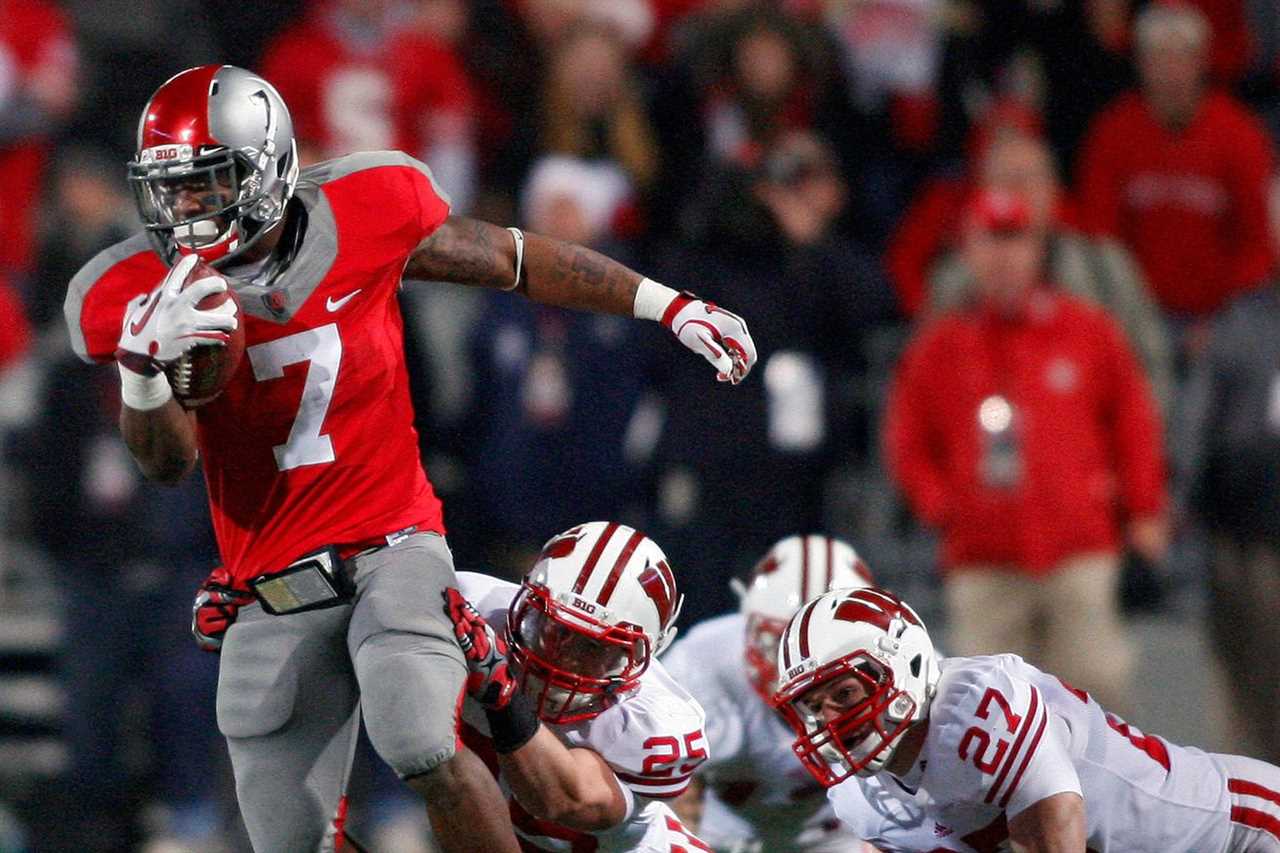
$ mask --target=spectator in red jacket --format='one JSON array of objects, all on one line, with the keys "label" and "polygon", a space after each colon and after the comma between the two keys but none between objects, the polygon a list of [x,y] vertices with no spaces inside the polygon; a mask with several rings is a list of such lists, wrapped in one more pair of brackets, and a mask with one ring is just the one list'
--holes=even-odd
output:
[{"label": "spectator in red jacket", "polygon": [[922,327],[903,356],[889,397],[885,435],[887,463],[918,517],[941,532],[945,595],[952,632],[950,650],[961,655],[1013,650],[1097,693],[1108,707],[1124,705],[1134,652],[1120,620],[1116,594],[1121,552],[1127,542],[1149,560],[1162,561],[1168,538],[1161,427],[1146,381],[1118,326],[1096,308],[1044,285],[1044,233],[1033,228],[1025,198],[998,190],[982,190],[966,209],[962,249],[978,290],[973,304]]},{"label": "spectator in red jacket", "polygon": [[1098,117],[1081,152],[1080,199],[1087,223],[1098,232],[1117,237],[1134,251],[1145,271],[1154,295],[1166,311],[1181,319],[1202,318],[1219,308],[1231,296],[1258,286],[1271,270],[1272,250],[1268,239],[1265,188],[1274,167],[1271,145],[1257,119],[1229,95],[1205,87],[1209,27],[1202,13],[1190,6],[1154,4],[1140,15],[1134,25],[1142,92],[1124,95]]},{"label": "spectator in red jacket", "polygon": [[432,18],[415,19],[410,5],[394,0],[312,0],[308,16],[299,24],[285,29],[266,49],[260,70],[289,104],[304,164],[363,150],[400,149],[426,161],[458,210],[465,211],[474,192],[476,166],[471,122],[472,86],[457,55],[430,25]]},{"label": "spectator in red jacket", "polygon": [[0,278],[0,375],[27,351],[31,335],[29,326],[22,302],[18,295],[4,278]]},{"label": "spectator in red jacket", "polygon": [[[1046,277],[1055,287],[1102,308],[1124,331],[1128,341],[1142,365],[1163,415],[1172,411],[1175,388],[1174,349],[1163,313],[1152,297],[1133,253],[1113,238],[1094,238],[1078,231],[1074,212],[1057,176],[1052,152],[1045,140],[1028,134],[1010,134],[994,141],[976,168],[979,185],[1024,195],[1030,206],[1032,227],[1046,232]],[[929,269],[928,313],[947,311],[972,297],[972,274],[958,246],[937,259]]]},{"label": "spectator in red jacket", "polygon": [[0,269],[21,275],[29,273],[33,262],[38,195],[50,149],[50,134],[75,106],[76,88],[76,55],[69,26],[55,4],[41,0],[0,0]]}]

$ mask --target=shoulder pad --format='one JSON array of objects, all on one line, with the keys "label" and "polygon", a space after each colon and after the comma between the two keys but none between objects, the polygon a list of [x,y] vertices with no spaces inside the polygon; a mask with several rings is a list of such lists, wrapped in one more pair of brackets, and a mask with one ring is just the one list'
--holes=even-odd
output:
[{"label": "shoulder pad", "polygon": [[155,252],[145,234],[139,234],[100,251],[78,271],[69,284],[64,304],[64,314],[73,350],[84,361],[92,363],[109,360],[112,356],[123,317],[123,307],[128,300],[153,288],[167,267]]},{"label": "shoulder pad", "polygon": [[403,152],[389,150],[383,151],[358,152],[311,165],[300,172],[299,183],[305,182],[317,185],[321,185],[362,172],[387,167],[400,167],[414,170],[426,177],[437,196],[451,206],[450,197],[436,181],[430,168],[423,162]]},{"label": "shoulder pad", "polygon": [[1048,709],[1038,689],[1029,681],[1002,666],[1004,656],[951,659],[952,665],[945,668],[930,706],[930,725],[927,748],[929,789],[953,802],[967,802],[1004,807],[1042,738],[1048,719]]},{"label": "shoulder pad", "polygon": [[647,673],[641,688],[602,714],[591,722],[585,745],[599,753],[612,768],[621,782],[638,795],[651,798],[667,799],[676,797],[686,789],[695,770],[708,756],[702,707],[691,697],[668,689],[656,679],[650,680]]}]

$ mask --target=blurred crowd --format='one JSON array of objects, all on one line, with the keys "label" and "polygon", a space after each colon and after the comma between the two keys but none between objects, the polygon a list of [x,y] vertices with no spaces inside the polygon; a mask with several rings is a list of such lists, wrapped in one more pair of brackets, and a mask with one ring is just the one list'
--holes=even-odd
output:
[{"label": "blurred crowd", "polygon": [[[134,850],[144,836],[217,837],[233,808],[212,709],[216,663],[187,640],[190,595],[217,558],[199,481],[165,489],[143,483],[118,436],[115,372],[79,363],[68,347],[60,308],[70,276],[91,256],[138,227],[124,173],[141,104],[166,77],[193,64],[223,60],[260,71],[292,109],[304,165],[352,151],[398,147],[428,162],[458,212],[592,246],[665,283],[726,304],[749,320],[762,360],[739,389],[715,389],[702,364],[641,323],[544,307],[518,297],[445,285],[407,287],[402,298],[424,459],[443,501],[457,565],[518,577],[550,533],[596,517],[634,523],[660,542],[679,572],[688,623],[737,607],[728,585],[784,534],[823,530],[848,537],[884,581],[936,603],[955,651],[1018,651],[1073,678],[1122,712],[1137,663],[1119,605],[1156,608],[1179,577],[1206,596],[1212,645],[1231,680],[1236,750],[1277,762],[1280,571],[1280,210],[1280,0],[259,0],[249,3],[137,0],[0,0],[0,798],[0,850]],[[43,647],[14,625],[46,609],[55,625]],[[46,675],[58,700],[33,701]]]}]

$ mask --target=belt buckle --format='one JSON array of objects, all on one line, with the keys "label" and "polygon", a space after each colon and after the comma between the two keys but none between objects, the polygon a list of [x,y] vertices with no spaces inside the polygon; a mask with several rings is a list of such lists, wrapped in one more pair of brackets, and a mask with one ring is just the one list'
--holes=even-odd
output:
[{"label": "belt buckle", "polygon": [[265,611],[272,615],[283,615],[334,606],[345,602],[350,598],[341,576],[342,564],[334,547],[330,546],[296,560],[281,571],[262,575],[250,581],[249,586]]}]

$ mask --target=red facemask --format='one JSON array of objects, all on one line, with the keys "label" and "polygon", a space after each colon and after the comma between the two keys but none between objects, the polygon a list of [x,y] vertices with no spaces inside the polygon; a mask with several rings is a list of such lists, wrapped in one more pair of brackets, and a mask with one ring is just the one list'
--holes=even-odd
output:
[{"label": "red facemask", "polygon": [[595,717],[638,686],[640,677],[648,667],[651,651],[650,639],[638,628],[628,624],[610,625],[555,601],[544,587],[525,586],[509,610],[508,628],[512,659],[519,670],[524,693],[535,701],[539,716],[545,722],[559,724],[571,723]]},{"label": "red facemask", "polygon": [[[819,784],[829,788],[857,774],[868,775],[879,770],[889,758],[896,743],[909,726],[915,710],[915,703],[902,691],[894,688],[892,672],[877,662],[863,650],[843,657],[786,686],[776,697],[775,707],[797,735],[792,748],[801,762]],[[832,683],[849,675],[857,676],[867,695],[824,724],[818,721],[799,701],[816,688]],[[898,723],[887,719],[886,711],[902,697],[908,704]],[[904,710],[900,703],[895,711]]]}]

